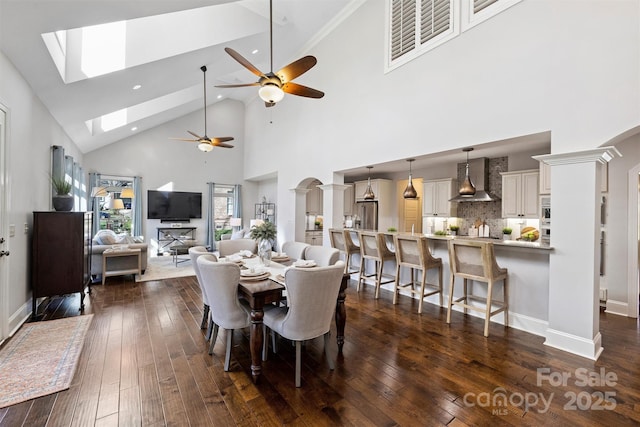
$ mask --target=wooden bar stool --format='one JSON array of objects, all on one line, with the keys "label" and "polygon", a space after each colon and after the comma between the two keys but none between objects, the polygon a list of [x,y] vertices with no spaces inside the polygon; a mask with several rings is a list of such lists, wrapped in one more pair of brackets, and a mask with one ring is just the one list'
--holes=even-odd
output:
[{"label": "wooden bar stool", "polygon": [[[394,290],[393,304],[396,304],[400,288],[411,286],[410,292],[414,295],[419,295],[420,299],[418,309],[418,313],[422,313],[423,303],[425,297],[439,293],[439,301],[441,308],[443,305],[443,265],[441,258],[434,258],[429,250],[427,238],[423,236],[405,235],[394,234],[396,261],[396,276]],[[411,269],[411,282],[403,284],[400,283],[400,267],[407,267]],[[438,269],[438,284],[431,284],[426,282],[427,271],[431,269]],[[416,291],[415,287],[416,283],[414,275],[414,270],[421,270],[420,288]]]},{"label": "wooden bar stool", "polygon": [[[493,243],[468,240],[460,240],[454,239],[449,241],[449,253],[451,273],[447,319],[447,323],[450,323],[452,307],[456,305],[463,306],[465,315],[468,308],[485,313],[484,337],[488,337],[490,317],[504,311],[504,319],[505,327],[508,327],[508,270],[498,266],[495,257]],[[479,297],[468,293],[468,280],[487,282],[487,297]],[[503,280],[503,301],[492,300],[494,282]],[[454,287],[455,277],[462,277],[464,282],[463,296],[454,300]],[[470,301],[477,301],[484,302],[484,307],[472,305]],[[491,311],[492,306],[496,306],[497,310]]]},{"label": "wooden bar stool", "polygon": [[[360,244],[360,250],[361,258],[357,291],[359,291],[362,283],[368,278],[374,278],[375,288],[375,299],[379,298],[380,288],[381,284],[390,283],[395,281],[395,277],[387,274],[383,274],[384,261],[395,260],[395,253],[390,251],[386,244],[384,234],[376,232],[360,231],[358,233]],[[375,273],[366,275],[366,260],[369,259],[375,261]],[[391,279],[383,282],[382,280],[383,276]]]},{"label": "wooden bar stool", "polygon": [[338,249],[345,257],[345,273],[350,274],[360,271],[352,266],[352,255],[360,252],[360,248],[353,241],[349,230],[330,229],[329,234],[331,245],[334,248]]}]

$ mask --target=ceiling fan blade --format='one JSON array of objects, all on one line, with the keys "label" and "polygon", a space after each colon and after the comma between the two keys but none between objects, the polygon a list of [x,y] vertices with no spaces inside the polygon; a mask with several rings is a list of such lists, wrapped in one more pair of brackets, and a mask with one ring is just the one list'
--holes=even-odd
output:
[{"label": "ceiling fan blade", "polygon": [[254,82],[256,83],[235,84],[219,85],[215,85],[215,87],[222,88],[231,88],[242,87],[255,86],[259,86],[260,84],[259,82]]},{"label": "ceiling fan blade", "polygon": [[300,96],[312,98],[321,98],[324,96],[324,92],[311,88],[301,85],[294,83],[290,82],[282,85],[282,90],[287,93]]},{"label": "ceiling fan blade", "polygon": [[276,74],[284,84],[288,82],[303,74],[314,66],[316,65],[317,61],[315,57],[311,56],[306,56],[293,62],[279,70]]},{"label": "ceiling fan blade", "polygon": [[225,50],[229,55],[246,68],[254,74],[259,77],[263,77],[264,73],[259,70],[245,58],[233,49],[227,47]]},{"label": "ceiling fan blade", "polygon": [[213,141],[212,140],[212,145],[216,147],[227,148],[234,148],[234,146],[229,144],[224,143],[224,142],[217,142],[215,137]]},{"label": "ceiling fan blade", "polygon": [[223,142],[235,140],[234,139],[233,137],[215,137],[211,139],[213,143]]},{"label": "ceiling fan blade", "polygon": [[199,140],[202,139],[203,139],[203,137],[191,131],[187,130],[187,132]]},{"label": "ceiling fan blade", "polygon": [[180,138],[170,138],[168,139],[175,140],[189,142],[199,142],[199,140],[190,139]]}]

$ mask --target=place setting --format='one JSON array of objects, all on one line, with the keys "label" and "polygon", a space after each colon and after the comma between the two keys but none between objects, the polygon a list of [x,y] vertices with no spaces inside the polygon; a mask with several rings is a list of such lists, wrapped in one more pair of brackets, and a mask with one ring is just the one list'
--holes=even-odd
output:
[{"label": "place setting", "polygon": [[271,261],[276,262],[285,262],[290,261],[290,258],[286,253],[282,252],[272,252]]},{"label": "place setting", "polygon": [[270,277],[271,273],[269,269],[258,267],[254,268],[249,268],[241,269],[240,274],[242,280],[253,280],[257,281],[266,279]]}]

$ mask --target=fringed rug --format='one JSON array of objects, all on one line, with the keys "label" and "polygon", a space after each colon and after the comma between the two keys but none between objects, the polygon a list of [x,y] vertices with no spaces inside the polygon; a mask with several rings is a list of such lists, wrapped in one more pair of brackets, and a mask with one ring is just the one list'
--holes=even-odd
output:
[{"label": "fringed rug", "polygon": [[19,330],[0,351],[0,408],[16,404],[25,401],[67,389],[71,383],[84,342],[85,336],[93,316],[90,314],[54,320],[37,322],[24,324]]},{"label": "fringed rug", "polygon": [[171,278],[191,276],[195,275],[191,262],[188,255],[180,255],[178,260],[183,262],[179,262],[176,266],[172,256],[165,256],[151,257],[148,259],[146,271],[142,276],[136,275],[135,280],[137,282],[141,282]]}]

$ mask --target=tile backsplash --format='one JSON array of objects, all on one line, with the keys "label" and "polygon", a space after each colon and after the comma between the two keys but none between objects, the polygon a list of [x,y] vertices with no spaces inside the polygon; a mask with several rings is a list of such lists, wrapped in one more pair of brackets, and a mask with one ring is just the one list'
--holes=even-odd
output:
[{"label": "tile backsplash", "polygon": [[[468,229],[478,220],[485,221],[489,228],[491,237],[501,237],[504,224],[502,217],[502,203],[500,199],[499,201],[483,202],[458,202],[458,224],[460,227],[459,234],[464,235],[468,235]],[[499,173],[508,171],[508,157],[490,158],[488,163],[489,181],[489,188],[484,189],[499,197],[502,197],[502,177]],[[463,182],[465,175],[465,163],[459,163],[457,166],[457,176],[458,182]]]}]

